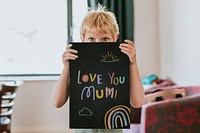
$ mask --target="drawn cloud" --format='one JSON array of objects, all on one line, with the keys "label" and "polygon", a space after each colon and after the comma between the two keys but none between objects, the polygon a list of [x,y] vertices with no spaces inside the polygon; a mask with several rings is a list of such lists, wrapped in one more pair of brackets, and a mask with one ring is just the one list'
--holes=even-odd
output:
[{"label": "drawn cloud", "polygon": [[85,107],[80,110],[79,111],[79,115],[82,116],[89,116],[93,115],[92,111],[86,107]]}]

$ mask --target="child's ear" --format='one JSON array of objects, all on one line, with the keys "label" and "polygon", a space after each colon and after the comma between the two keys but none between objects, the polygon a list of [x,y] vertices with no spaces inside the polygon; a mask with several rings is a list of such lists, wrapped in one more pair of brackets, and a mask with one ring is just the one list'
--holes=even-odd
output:
[{"label": "child's ear", "polygon": [[119,36],[119,34],[116,34],[115,38],[115,42],[118,40]]}]

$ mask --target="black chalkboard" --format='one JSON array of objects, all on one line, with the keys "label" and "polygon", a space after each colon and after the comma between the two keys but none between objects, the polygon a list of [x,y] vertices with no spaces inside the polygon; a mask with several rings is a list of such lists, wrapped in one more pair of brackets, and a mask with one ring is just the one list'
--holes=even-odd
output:
[{"label": "black chalkboard", "polygon": [[78,50],[78,59],[70,61],[70,128],[93,128],[105,129],[126,128],[130,128],[130,113],[129,74],[129,64],[130,64],[128,56],[121,52],[119,48],[119,43],[70,43],[73,44],[72,48]]}]

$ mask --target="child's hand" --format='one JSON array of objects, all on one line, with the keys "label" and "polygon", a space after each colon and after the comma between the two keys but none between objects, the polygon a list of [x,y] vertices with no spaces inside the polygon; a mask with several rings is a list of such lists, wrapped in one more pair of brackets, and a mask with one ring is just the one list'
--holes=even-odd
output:
[{"label": "child's hand", "polygon": [[123,41],[126,43],[121,43],[119,47],[123,53],[127,55],[129,58],[131,64],[135,64],[136,62],[136,50],[135,45],[132,41],[128,40]]},{"label": "child's hand", "polygon": [[71,49],[72,45],[73,44],[69,44],[68,46],[67,44],[66,50],[63,54],[62,57],[63,63],[64,65],[69,64],[69,60],[74,60],[78,58],[78,56],[76,54],[79,52],[77,50]]}]

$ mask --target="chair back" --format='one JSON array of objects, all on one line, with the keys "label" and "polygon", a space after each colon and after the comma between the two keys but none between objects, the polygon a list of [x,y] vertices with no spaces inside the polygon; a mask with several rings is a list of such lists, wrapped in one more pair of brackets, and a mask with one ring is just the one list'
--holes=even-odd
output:
[{"label": "chair back", "polygon": [[11,128],[11,116],[13,112],[14,100],[16,96],[16,91],[19,86],[24,82],[20,81],[7,81],[5,82],[0,82],[0,133],[4,132],[4,131],[9,133]]}]

